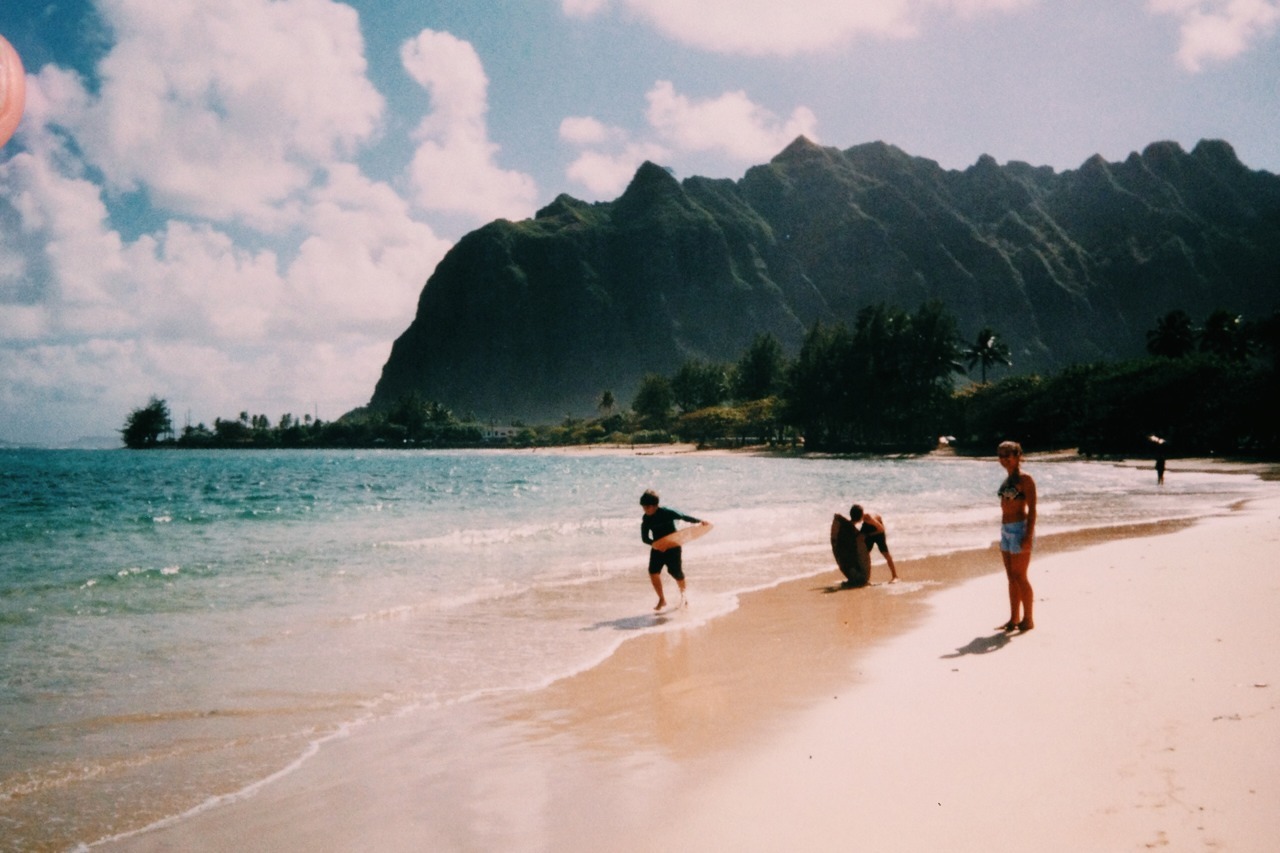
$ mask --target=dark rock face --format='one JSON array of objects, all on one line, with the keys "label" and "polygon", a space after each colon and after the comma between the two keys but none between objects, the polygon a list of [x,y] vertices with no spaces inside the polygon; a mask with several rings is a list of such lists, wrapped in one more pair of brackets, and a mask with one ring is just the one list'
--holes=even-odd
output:
[{"label": "dark rock face", "polygon": [[1067,173],[1015,162],[1002,166],[986,155],[965,171],[953,171],[880,142],[837,151],[800,137],[766,165],[752,167],[740,181],[674,177],[651,162],[641,166],[623,195],[611,202],[590,204],[562,195],[527,222],[496,221],[467,235],[448,253],[424,288],[413,323],[395,343],[370,405],[382,408],[411,393],[481,417],[540,419],[589,414],[604,389],[626,404],[646,372],[671,374],[688,358],[733,362],[760,332],[771,332],[793,353],[811,323],[853,321],[859,309],[880,301],[912,311],[925,299],[938,298],[955,314],[965,336],[990,325],[1012,349],[1016,371],[1051,370],[1076,362],[1138,355],[1157,317],[1180,307],[1198,321],[1219,306],[1258,319],[1280,308],[1280,177],[1244,167],[1224,141],[1201,141],[1190,154],[1171,142],[1156,143],[1116,164],[1096,156]]}]

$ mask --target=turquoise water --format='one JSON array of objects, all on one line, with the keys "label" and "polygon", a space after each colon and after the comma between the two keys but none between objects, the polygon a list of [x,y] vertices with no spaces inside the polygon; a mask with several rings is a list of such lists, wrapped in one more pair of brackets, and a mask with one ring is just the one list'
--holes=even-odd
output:
[{"label": "turquoise water", "polygon": [[[994,493],[1003,473],[995,463],[936,457],[896,460],[786,459],[731,455],[582,455],[535,452],[240,452],[0,451],[0,849],[57,849],[131,830],[286,771],[350,727],[498,691],[529,690],[597,663],[637,632],[681,629],[732,610],[740,592],[819,572],[836,579],[826,539],[831,515],[857,500],[885,516],[895,557],[902,559],[991,544],[998,521]],[[1056,462],[1027,466],[1040,483],[1042,532],[1199,515],[1263,490],[1253,477],[1172,471],[1161,489],[1152,472],[1096,463]],[[645,488],[657,488],[667,506],[715,522],[715,532],[685,550],[692,607],[673,618],[653,616],[637,498]],[[907,577],[906,592],[930,581]]]}]

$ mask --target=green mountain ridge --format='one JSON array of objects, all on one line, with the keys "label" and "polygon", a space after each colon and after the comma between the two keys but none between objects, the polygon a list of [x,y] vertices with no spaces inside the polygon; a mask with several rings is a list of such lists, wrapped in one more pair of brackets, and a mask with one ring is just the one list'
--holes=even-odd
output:
[{"label": "green mountain ridge", "polygon": [[562,194],[528,221],[495,221],[464,236],[443,259],[422,290],[414,320],[394,344],[369,405],[385,409],[411,393],[484,418],[537,420],[591,414],[602,390],[629,402],[645,373],[672,374],[685,360],[735,361],[759,333],[770,332],[793,354],[813,323],[852,322],[860,309],[881,302],[913,310],[926,299],[942,300],[967,336],[988,325],[1011,347],[1016,372],[1051,371],[1073,363],[1138,355],[1156,318],[1178,307],[1199,318],[1220,307],[1258,318],[1280,309],[1280,177],[1243,166],[1227,142],[1203,140],[1189,153],[1173,142],[1158,142],[1116,164],[1095,156],[1071,172],[984,157],[960,172],[878,141],[839,151],[799,137],[767,164],[750,168],[739,181],[693,177],[680,181],[659,165],[643,163],[620,198],[591,204]]}]

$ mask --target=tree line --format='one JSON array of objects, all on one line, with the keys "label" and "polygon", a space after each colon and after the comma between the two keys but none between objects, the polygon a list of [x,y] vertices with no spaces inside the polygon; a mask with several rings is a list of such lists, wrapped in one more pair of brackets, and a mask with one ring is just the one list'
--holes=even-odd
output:
[{"label": "tree line", "polygon": [[274,425],[264,415],[215,420],[213,428],[188,426],[175,436],[166,403],[157,397],[129,414],[121,434],[127,447],[467,447],[499,443],[523,446],[690,440],[702,445],[791,444],[811,450],[842,452],[919,452],[931,449],[945,435],[960,449],[986,450],[1009,437],[1032,449],[1078,448],[1085,453],[1134,454],[1150,450],[1150,436],[1165,438],[1168,453],[1277,454],[1280,440],[1269,403],[1277,398],[1278,314],[1256,323],[1224,310],[1215,311],[1199,326],[1181,309],[1159,317],[1147,335],[1147,358],[1074,365],[1050,376],[1010,375],[989,382],[991,370],[1012,365],[1009,349],[994,330],[982,327],[973,339],[962,339],[956,320],[940,302],[930,300],[911,313],[882,303],[863,308],[853,324],[815,324],[792,359],[774,336],[761,334],[733,364],[687,360],[672,375],[646,374],[628,408],[607,390],[599,394],[597,418],[566,418],[556,425],[514,425],[499,432],[413,393],[385,411],[358,410],[332,422],[283,415]]},{"label": "tree line", "polygon": [[861,310],[853,326],[815,324],[794,359],[785,359],[778,343],[767,335],[758,338],[738,362],[724,366],[688,361],[672,376],[646,376],[632,406],[634,416],[647,428],[701,443],[794,442],[812,450],[844,452],[922,452],[933,448],[944,435],[959,449],[985,452],[1003,439],[1015,439],[1032,449],[1076,448],[1094,454],[1151,453],[1153,435],[1163,439],[1167,454],[1278,454],[1280,442],[1273,411],[1278,389],[1277,353],[1280,349],[1280,314],[1253,323],[1227,310],[1215,310],[1198,326],[1180,309],[1157,318],[1147,337],[1147,357],[1073,365],[1052,375],[1009,375],[989,382],[990,371],[1012,365],[1011,352],[992,328],[982,328],[973,339],[961,339],[954,317],[938,302],[926,302],[912,314],[880,303]]},{"label": "tree line", "polygon": [[1275,401],[1280,398],[1280,313],[1254,323],[1225,310],[1213,311],[1198,328],[1184,311],[1174,310],[1160,318],[1147,335],[1148,356],[1115,363],[1102,362],[1072,366],[1052,376],[1016,376],[959,390],[955,397],[957,427],[970,443],[989,445],[1010,435],[1036,448],[1079,448],[1083,453],[1136,454],[1152,452],[1152,436],[1164,439],[1169,455],[1218,454],[1274,457],[1280,453],[1280,426],[1275,417]]},{"label": "tree line", "polygon": [[478,446],[484,443],[484,431],[480,425],[460,422],[447,408],[414,395],[400,401],[392,410],[385,412],[358,410],[334,421],[323,421],[308,414],[300,418],[286,412],[274,423],[265,415],[241,412],[237,419],[216,418],[212,428],[202,423],[175,432],[169,407],[164,399],[152,396],[146,405],[130,412],[120,433],[126,447],[137,449],[168,447],[192,449],[263,448],[339,448],[396,446],[453,447]]}]

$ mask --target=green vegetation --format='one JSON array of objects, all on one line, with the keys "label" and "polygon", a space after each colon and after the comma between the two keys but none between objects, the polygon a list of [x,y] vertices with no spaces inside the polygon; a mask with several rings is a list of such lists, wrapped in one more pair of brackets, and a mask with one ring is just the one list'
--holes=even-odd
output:
[{"label": "green vegetation", "polygon": [[1149,358],[1072,366],[1051,377],[1020,376],[964,388],[955,396],[956,430],[963,446],[990,447],[1003,438],[1016,438],[1029,448],[1077,448],[1084,454],[1142,454],[1150,451],[1149,436],[1166,438],[1169,453],[1177,455],[1208,454],[1275,456],[1280,453],[1280,426],[1274,418],[1274,401],[1280,397],[1277,362],[1280,345],[1280,313],[1254,325],[1225,311],[1213,311],[1201,329],[1194,329],[1186,312],[1174,311],[1159,319],[1148,337]]},{"label": "green vegetation", "polygon": [[125,425],[120,431],[124,442],[127,447],[136,449],[154,447],[161,443],[162,437],[171,437],[173,429],[169,411],[166,402],[152,395],[147,405],[131,412],[126,419]]},{"label": "green vegetation", "polygon": [[796,363],[791,366],[783,395],[784,422],[801,429],[808,448],[836,450],[919,450],[931,448],[946,427],[954,373],[963,372],[955,320],[938,302],[927,302],[913,316],[881,304],[860,311],[855,328],[815,326],[805,340]]},{"label": "green vegetation", "polygon": [[[708,446],[803,444],[806,449],[842,452],[921,452],[934,448],[940,435],[954,436],[957,448],[983,452],[1012,437],[1031,449],[1077,448],[1090,454],[1141,454],[1149,451],[1149,435],[1162,436],[1171,455],[1226,454],[1276,455],[1280,450],[1280,428],[1271,411],[1280,391],[1277,368],[1280,345],[1280,313],[1256,324],[1225,311],[1214,311],[1198,329],[1182,310],[1160,317],[1148,335],[1149,358],[1075,365],[1051,376],[1015,375],[988,383],[987,368],[1011,363],[994,330],[984,327],[970,345],[962,342],[955,320],[939,302],[925,302],[913,314],[881,304],[862,309],[852,330],[841,324],[812,326],[794,360],[788,360],[773,335],[760,334],[734,365],[688,359],[671,377],[651,373],[642,380],[629,409],[621,411],[612,390],[599,393],[596,418],[566,418],[556,425],[482,425],[411,393],[386,410],[360,409],[330,423],[285,414],[273,425],[264,414],[214,422],[213,428],[187,426],[175,438],[167,403],[156,397],[129,414],[121,433],[127,447],[522,447],[686,441]],[[967,369],[982,368],[982,381],[956,381]]]},{"label": "green vegetation", "polygon": [[266,415],[251,415],[244,411],[235,419],[216,418],[211,429],[203,423],[185,427],[175,438],[167,403],[153,396],[148,406],[130,413],[121,432],[128,448],[172,447],[197,449],[256,448],[327,448],[403,446],[426,447],[480,446],[485,443],[485,428],[479,424],[460,423],[447,408],[409,396],[389,412],[355,411],[336,421],[325,422],[307,415],[300,419],[291,414],[284,414],[274,425]]}]

